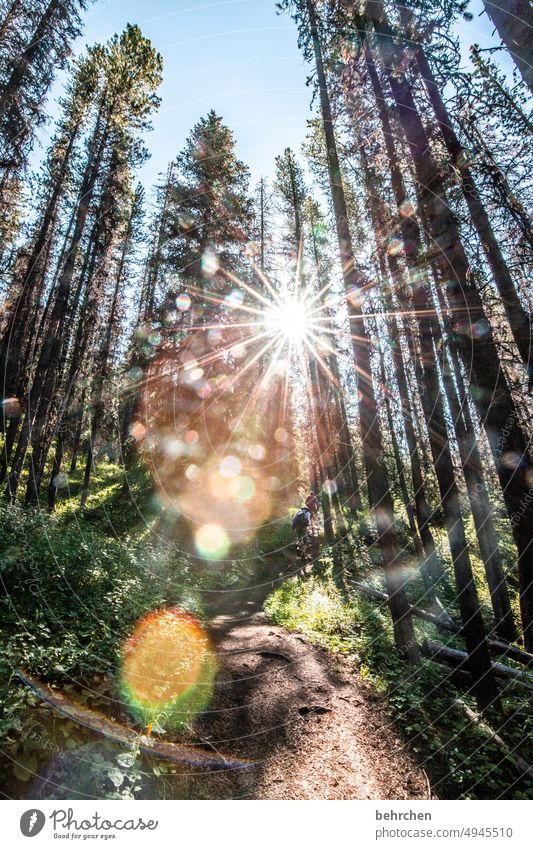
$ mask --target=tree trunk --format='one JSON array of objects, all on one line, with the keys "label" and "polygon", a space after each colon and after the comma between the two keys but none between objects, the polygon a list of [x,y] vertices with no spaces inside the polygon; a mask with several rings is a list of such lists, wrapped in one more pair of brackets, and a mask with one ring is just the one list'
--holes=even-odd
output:
[{"label": "tree trunk", "polygon": [[393,507],[386,470],[380,462],[383,453],[382,440],[370,368],[369,341],[361,310],[353,304],[349,297],[354,289],[362,288],[363,282],[360,274],[356,268],[335,136],[330,102],[326,86],[326,79],[318,31],[315,7],[312,0],[307,0],[306,6],[309,18],[318,78],[322,116],[325,135],[329,176],[343,276],[352,330],[359,338],[353,340],[354,357],[361,391],[361,400],[359,405],[361,434],[368,484],[370,502],[375,512],[379,543],[386,579],[396,644],[399,650],[411,663],[419,660],[419,651],[409,610],[409,606],[398,567],[399,548],[394,525]]},{"label": "tree trunk", "polygon": [[[419,328],[423,382],[421,397],[433,461],[438,483],[453,564],[458,597],[477,700],[481,710],[498,701],[498,692],[491,670],[489,654],[484,626],[471,567],[460,506],[459,494],[450,450],[441,394],[434,359],[433,340],[440,330],[432,315],[432,307],[426,293],[428,286],[420,264],[424,254],[420,231],[414,216],[400,215],[407,197],[393,141],[389,136],[388,143],[392,184],[398,208],[405,254],[412,284],[413,305]],[[370,47],[367,43],[366,49],[367,69],[370,74],[378,105],[384,101]]]},{"label": "tree trunk", "polygon": [[[533,524],[533,495],[528,482],[533,471],[527,440],[520,426],[520,419],[505,375],[502,369],[492,330],[486,318],[479,293],[471,277],[469,264],[461,241],[457,221],[449,205],[444,188],[443,177],[431,152],[431,144],[425,131],[407,80],[394,66],[395,45],[382,21],[384,16],[372,16],[377,36],[377,43],[415,166],[420,198],[429,224],[431,237],[437,247],[435,258],[445,279],[449,281],[448,296],[453,312],[456,343],[464,363],[466,373],[471,375],[472,384],[477,387],[476,402],[495,460],[518,552],[522,624],[526,648],[533,649],[533,560],[531,556],[531,528]],[[372,6],[382,8],[382,4],[375,2]],[[515,464],[515,458],[520,458],[520,465]]]},{"label": "tree trunk", "polygon": [[[63,343],[62,332],[66,320],[68,300],[80,245],[87,218],[89,214],[93,193],[106,143],[108,121],[102,130],[102,112],[99,112],[82,181],[72,234],[63,266],[58,278],[55,299],[47,326],[31,389],[28,393],[28,402],[25,422],[18,444],[8,481],[7,495],[11,500],[15,497],[30,438],[34,445],[42,445],[43,436],[55,395],[59,365],[59,355]],[[37,470],[43,466],[42,449],[32,456],[32,466],[28,483],[29,488],[33,486],[33,470]],[[33,487],[32,498],[37,495]]]},{"label": "tree trunk", "polygon": [[20,276],[22,281],[20,293],[8,320],[0,354],[0,373],[3,377],[3,387],[4,397],[12,397],[20,387],[20,371],[26,364],[26,358],[22,357],[22,348],[24,341],[33,331],[36,315],[36,310],[43,291],[51,244],[60,200],[64,190],[64,182],[70,158],[79,129],[79,124],[71,132],[60,169],[49,195],[31,250]]},{"label": "tree trunk", "polygon": [[420,558],[423,554],[423,547],[417,529],[411,499],[409,495],[403,461],[401,455],[391,406],[390,393],[387,383],[384,358],[382,349],[379,347],[380,371],[380,377],[384,399],[387,422],[391,438],[392,450],[398,479],[399,489],[406,513],[410,535],[412,539],[416,553]]},{"label": "tree trunk", "polygon": [[443,372],[443,381],[452,418],[455,428],[462,465],[481,555],[489,588],[497,635],[510,643],[517,638],[505,577],[498,548],[498,542],[492,518],[492,512],[482,470],[482,465],[468,409],[468,403],[463,384],[461,398],[457,398],[449,369],[445,366]]},{"label": "tree trunk", "polygon": [[14,100],[24,82],[28,70],[41,48],[41,42],[52,22],[56,12],[60,10],[62,0],[51,0],[41,17],[28,45],[13,64],[10,75],[0,92],[0,117],[4,115],[9,107],[10,102]]},{"label": "tree trunk", "polygon": [[483,4],[488,15],[494,24],[501,39],[510,53],[526,84],[533,93],[533,56],[531,47],[533,36],[533,9],[529,0],[483,0]]},{"label": "tree trunk", "polygon": [[436,117],[457,178],[491,270],[499,294],[506,313],[513,336],[524,364],[528,373],[529,385],[533,387],[533,316],[528,315],[520,299],[512,277],[502,253],[481,198],[477,185],[467,164],[468,158],[454,130],[452,120],[448,113],[426,56],[422,48],[417,46],[415,53],[420,72]]},{"label": "tree trunk", "polygon": [[[421,569],[427,594],[433,603],[437,603],[435,588],[444,578],[443,569],[438,556],[430,526],[432,511],[427,499],[418,442],[415,434],[413,418],[413,404],[409,394],[407,373],[398,320],[394,310],[390,289],[385,285],[384,299],[387,312],[388,339],[392,341],[392,353],[397,379],[407,445],[410,459],[416,518],[425,556]],[[402,312],[406,313],[410,308],[404,289],[401,270],[396,256],[387,249],[386,239],[382,231],[389,218],[378,189],[374,184],[372,172],[364,146],[360,145],[360,152],[364,178],[370,206],[370,213],[378,247],[378,260],[384,282],[386,278],[384,258],[386,256],[392,279],[399,297]],[[389,119],[381,98],[379,82],[376,76],[372,81],[380,115],[397,202],[403,195],[401,176],[396,173],[396,154]],[[413,360],[418,360],[417,352],[413,343],[406,345],[406,358],[409,352]],[[416,374],[420,370],[418,362],[412,362]]]}]

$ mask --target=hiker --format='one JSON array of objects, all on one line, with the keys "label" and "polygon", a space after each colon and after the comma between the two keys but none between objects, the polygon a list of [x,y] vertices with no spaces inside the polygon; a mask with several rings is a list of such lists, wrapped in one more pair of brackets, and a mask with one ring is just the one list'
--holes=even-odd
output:
[{"label": "hiker", "polygon": [[296,533],[299,541],[305,540],[306,535],[311,521],[311,512],[306,507],[299,509],[293,518],[292,523],[292,528]]},{"label": "hiker", "polygon": [[311,526],[316,530],[316,521],[319,508],[318,500],[313,490],[310,490],[309,494],[306,499],[305,503],[306,509],[310,512],[311,516]]}]

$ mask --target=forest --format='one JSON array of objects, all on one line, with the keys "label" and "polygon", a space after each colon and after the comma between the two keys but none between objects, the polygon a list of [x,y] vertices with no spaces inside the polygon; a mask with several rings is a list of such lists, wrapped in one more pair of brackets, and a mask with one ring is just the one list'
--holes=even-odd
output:
[{"label": "forest", "polygon": [[[531,799],[533,792],[533,471],[532,174],[533,10],[528,0],[497,3],[463,0],[266,0],[292,32],[305,68],[309,110],[304,145],[271,150],[271,172],[255,179],[238,146],[238,133],[216,109],[203,106],[154,186],[142,182],[165,77],[164,56],[138,23],[74,53],[93,5],[89,0],[0,0],[0,488],[1,793],[5,799]],[[290,523],[311,491],[318,497],[318,516],[299,542]],[[473,4],[493,37],[490,48],[472,41]]]}]

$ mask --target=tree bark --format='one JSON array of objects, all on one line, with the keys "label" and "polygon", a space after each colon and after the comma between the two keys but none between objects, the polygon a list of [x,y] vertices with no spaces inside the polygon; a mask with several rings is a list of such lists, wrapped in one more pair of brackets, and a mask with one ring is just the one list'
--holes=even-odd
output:
[{"label": "tree bark", "polygon": [[508,319],[511,331],[528,374],[529,384],[533,388],[533,317],[527,313],[522,303],[492,227],[476,183],[467,163],[468,158],[454,130],[452,120],[448,113],[423,48],[418,46],[415,53],[419,69],[437,120],[443,140],[450,155],[453,168],[459,182],[474,225],[491,269],[494,280]]},{"label": "tree bark", "polygon": [[533,53],[531,48],[533,37],[533,9],[529,0],[482,0],[488,16],[494,24],[501,39],[507,48],[529,89],[533,92]]},{"label": "tree bark", "polygon": [[533,495],[529,481],[533,471],[528,442],[520,426],[520,418],[505,375],[502,369],[492,330],[486,318],[480,295],[471,277],[469,263],[462,244],[457,221],[448,203],[444,187],[444,180],[431,151],[431,144],[424,129],[408,81],[394,66],[396,47],[385,24],[382,3],[374,2],[366,6],[379,7],[381,11],[370,16],[375,28],[378,48],[396,104],[399,118],[407,139],[415,168],[421,202],[424,208],[435,249],[435,259],[448,283],[448,298],[453,311],[455,340],[467,373],[476,389],[476,402],[495,460],[518,552],[521,612],[525,644],[528,650],[533,648],[533,559],[531,555],[531,528],[533,524]]},{"label": "tree bark", "polygon": [[330,102],[327,89],[315,7],[312,0],[307,0],[306,4],[317,70],[322,115],[326,144],[328,168],[343,277],[352,329],[359,338],[353,340],[354,357],[361,391],[361,400],[359,405],[361,434],[370,501],[375,513],[380,548],[387,586],[396,644],[400,652],[411,662],[418,662],[419,651],[409,610],[409,606],[399,571],[399,548],[394,525],[393,507],[386,470],[380,462],[383,453],[382,440],[370,367],[369,340],[362,313],[350,297],[355,289],[362,288],[363,283],[361,275],[356,266],[341,175]]}]

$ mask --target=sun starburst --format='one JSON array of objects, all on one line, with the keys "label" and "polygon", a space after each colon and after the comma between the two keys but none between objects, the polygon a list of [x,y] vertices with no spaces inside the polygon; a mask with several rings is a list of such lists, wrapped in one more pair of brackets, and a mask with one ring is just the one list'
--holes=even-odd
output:
[{"label": "sun starburst", "polygon": [[265,313],[265,324],[275,335],[280,334],[285,341],[297,342],[304,342],[311,328],[312,318],[307,304],[304,300],[291,296],[279,305],[277,304]]}]

